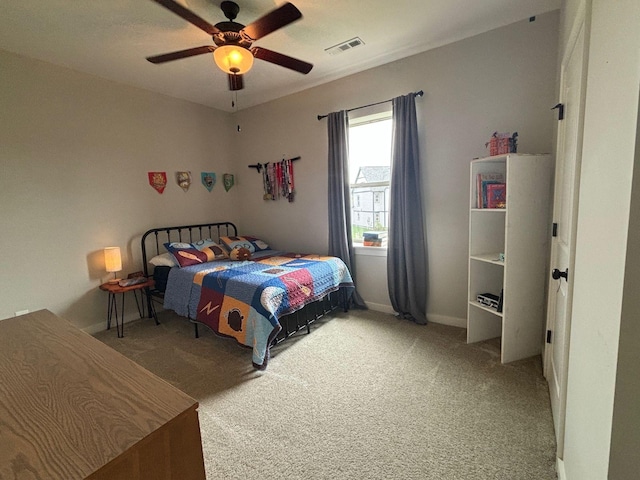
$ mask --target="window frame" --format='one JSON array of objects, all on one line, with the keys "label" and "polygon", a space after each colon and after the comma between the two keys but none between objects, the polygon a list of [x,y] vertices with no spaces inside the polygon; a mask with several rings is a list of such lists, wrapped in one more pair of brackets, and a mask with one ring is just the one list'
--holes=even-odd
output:
[{"label": "window frame", "polygon": [[[384,103],[364,108],[349,112],[348,117],[348,128],[357,127],[376,122],[392,120],[392,107],[391,102],[384,102]],[[380,246],[364,246],[362,242],[355,241],[352,237],[351,245],[357,255],[382,256],[387,256],[387,240]],[[390,178],[388,182],[379,182],[388,189],[383,192],[373,192],[372,199],[375,206],[375,200],[378,195],[386,201],[390,196]],[[351,213],[352,219],[349,228],[353,229],[353,221],[355,213],[353,203],[351,206]],[[355,184],[349,183],[350,187],[350,191],[353,199],[353,189]],[[382,213],[374,211],[372,218],[375,226],[375,215]],[[390,172],[392,164],[391,152],[389,152],[390,156],[389,161]],[[387,220],[388,222],[388,210],[386,210]],[[358,202],[361,197],[358,195]],[[360,201],[357,207],[360,208]],[[392,135],[392,131],[388,134]]]}]

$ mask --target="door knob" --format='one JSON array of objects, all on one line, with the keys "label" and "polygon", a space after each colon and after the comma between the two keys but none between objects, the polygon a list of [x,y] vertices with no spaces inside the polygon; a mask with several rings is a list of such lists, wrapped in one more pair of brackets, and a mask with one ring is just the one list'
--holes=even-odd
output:
[{"label": "door knob", "polygon": [[552,277],[554,280],[558,280],[563,277],[568,281],[568,268],[563,272],[562,272],[556,268],[552,270]]}]

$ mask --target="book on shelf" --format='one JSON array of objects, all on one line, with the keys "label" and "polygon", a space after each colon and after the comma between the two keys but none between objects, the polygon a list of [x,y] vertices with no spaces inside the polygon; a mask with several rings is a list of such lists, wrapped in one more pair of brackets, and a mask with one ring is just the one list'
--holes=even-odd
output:
[{"label": "book on shelf", "polygon": [[506,208],[506,184],[502,183],[495,183],[486,185],[487,193],[487,208]]},{"label": "book on shelf", "polygon": [[476,192],[477,196],[476,201],[477,208],[488,208],[487,186],[493,184],[505,184],[504,175],[501,173],[478,173],[477,176],[477,181]]}]

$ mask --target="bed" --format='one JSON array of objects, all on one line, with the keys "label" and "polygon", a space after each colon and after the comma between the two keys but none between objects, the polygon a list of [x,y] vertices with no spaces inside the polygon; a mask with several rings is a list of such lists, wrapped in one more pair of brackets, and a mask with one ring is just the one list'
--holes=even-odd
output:
[{"label": "bed", "polygon": [[236,226],[229,221],[204,224],[164,227],[149,230],[142,235],[141,245],[145,276],[154,278],[156,284],[147,297],[151,312],[153,300],[161,302],[165,309],[172,310],[194,323],[195,336],[198,337],[198,325],[205,325],[219,335],[234,338],[239,344],[252,349],[252,365],[258,369],[266,369],[269,360],[271,347],[303,329],[310,333],[310,324],[339,307],[346,309],[354,287],[350,273],[343,261],[336,257],[286,252],[272,249],[268,244],[254,237],[238,235]]}]

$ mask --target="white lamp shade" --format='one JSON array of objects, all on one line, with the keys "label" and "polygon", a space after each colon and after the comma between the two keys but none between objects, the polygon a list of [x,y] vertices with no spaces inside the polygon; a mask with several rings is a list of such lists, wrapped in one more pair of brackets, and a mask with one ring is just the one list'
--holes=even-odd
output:
[{"label": "white lamp shade", "polygon": [[122,270],[121,252],[119,247],[106,247],[104,250],[105,263],[105,267],[107,272],[118,272]]},{"label": "white lamp shade", "polygon": [[215,63],[220,69],[229,74],[243,74],[249,71],[253,64],[253,54],[245,48],[233,45],[225,45],[215,49],[213,53]]}]

